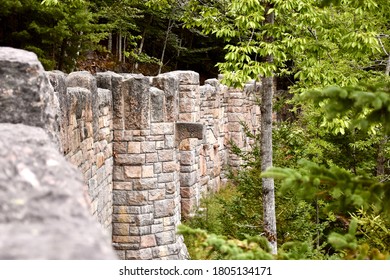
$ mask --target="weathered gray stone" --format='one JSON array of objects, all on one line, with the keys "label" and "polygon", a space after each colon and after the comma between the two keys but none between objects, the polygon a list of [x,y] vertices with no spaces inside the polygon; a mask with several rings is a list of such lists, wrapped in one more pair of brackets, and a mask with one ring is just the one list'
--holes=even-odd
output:
[{"label": "weathered gray stone", "polygon": [[202,140],[204,136],[204,127],[202,124],[196,123],[178,122],[180,123],[176,123],[176,140],[177,146],[182,140],[186,139],[191,138],[196,138],[200,140]]},{"label": "weathered gray stone", "polygon": [[97,83],[95,77],[87,71],[80,71],[78,72],[73,72],[69,74],[66,78],[66,85],[68,88],[68,92],[71,87],[78,88],[83,88],[89,90],[91,93],[90,98],[86,99],[86,104],[82,101],[83,99],[79,100],[78,102],[86,107],[86,109],[91,111],[91,114],[87,114],[91,119],[93,127],[93,136],[96,141],[98,137],[99,126],[98,121],[99,112],[98,114],[99,106]]},{"label": "weathered gray stone", "polygon": [[174,201],[170,199],[165,199],[167,200],[154,201],[155,214],[155,218],[167,217],[170,216],[174,215],[175,211],[175,205]]},{"label": "weathered gray stone", "polygon": [[153,78],[152,84],[156,87],[164,92],[165,100],[165,106],[164,110],[165,116],[164,121],[172,122],[177,120],[178,116],[179,92],[179,76],[175,74],[171,73],[165,73]]},{"label": "weathered gray stone", "polygon": [[196,171],[189,173],[181,173],[180,176],[180,186],[183,187],[189,187],[195,184],[198,180],[198,176]]},{"label": "weathered gray stone", "polygon": [[179,79],[180,85],[199,85],[199,74],[193,71],[174,71],[170,73],[179,76]]},{"label": "weathered gray stone", "polygon": [[84,184],[80,173],[60,155],[46,134],[42,129],[23,125],[0,124],[0,259],[116,259],[115,254],[101,231],[100,226],[89,214],[84,188]]},{"label": "weathered gray stone", "polygon": [[147,129],[150,125],[150,93],[149,89],[150,87],[149,78],[137,76],[124,81],[123,82],[121,90],[123,98],[123,114],[125,129],[129,130],[134,129]]},{"label": "weathered gray stone", "polygon": [[153,87],[150,88],[151,104],[151,121],[154,122],[163,122],[165,113],[164,110],[164,92],[161,90],[157,88]]},{"label": "weathered gray stone", "polygon": [[0,47],[0,123],[20,123],[44,128],[52,140],[59,145],[59,124],[60,112],[58,99],[41,64],[34,53],[22,50],[6,47]]}]

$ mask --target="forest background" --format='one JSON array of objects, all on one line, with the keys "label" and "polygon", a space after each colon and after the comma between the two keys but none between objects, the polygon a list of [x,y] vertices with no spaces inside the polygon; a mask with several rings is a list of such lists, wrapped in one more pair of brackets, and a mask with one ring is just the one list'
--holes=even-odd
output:
[{"label": "forest background", "polygon": [[390,257],[390,149],[388,134],[390,126],[390,13],[387,0],[287,0],[201,0],[144,0],[106,0],[0,0],[0,45],[26,49],[37,53],[46,70],[57,69],[67,72],[76,70],[134,72],[152,75],[177,69],[187,69],[199,72],[202,80],[223,73],[225,84],[238,87],[250,79],[262,81],[263,89],[258,95],[263,117],[261,134],[257,135],[247,134],[257,140],[251,152],[240,151],[231,143],[231,149],[245,160],[242,169],[231,174],[231,184],[216,195],[205,199],[198,212],[180,228],[193,259],[385,259]]}]

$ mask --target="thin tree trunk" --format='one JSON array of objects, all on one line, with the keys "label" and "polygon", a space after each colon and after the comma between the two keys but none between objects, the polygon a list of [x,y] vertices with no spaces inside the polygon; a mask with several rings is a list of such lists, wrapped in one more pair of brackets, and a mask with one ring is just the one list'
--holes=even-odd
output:
[{"label": "thin tree trunk", "polygon": [[390,55],[389,53],[386,66],[385,75],[389,75],[390,73]]},{"label": "thin tree trunk", "polygon": [[168,39],[169,38],[169,34],[173,26],[174,23],[175,22],[170,19],[169,20],[168,25],[166,33],[166,35],[164,43],[161,57],[160,62],[161,63],[159,69],[158,74],[161,74],[165,53],[166,48]]},{"label": "thin tree trunk", "polygon": [[[140,55],[142,53],[145,40],[145,39],[147,32],[148,28],[152,23],[153,19],[153,15],[151,15],[147,26],[145,27],[140,44],[138,51],[138,55]],[[138,60],[135,64],[133,71],[134,72],[138,70],[139,65]]]},{"label": "thin tree trunk", "polygon": [[127,38],[125,34],[123,41],[123,62],[125,65],[126,61],[126,54],[125,56],[126,48],[126,40]]},{"label": "thin tree trunk", "polygon": [[[261,103],[260,107],[261,113],[261,168],[263,172],[273,165],[272,159],[273,155],[272,140],[272,123],[273,119],[272,110],[273,106],[272,102],[274,91],[274,77],[263,77],[262,80]],[[274,182],[274,178],[263,178],[262,181],[263,213],[264,233],[270,245],[272,254],[277,254],[277,241],[276,222],[275,205]],[[265,22],[267,24],[274,24],[274,13],[270,13],[272,14],[266,15]],[[265,58],[268,63],[273,63],[273,56],[269,55]],[[266,13],[271,8],[270,4],[266,9]],[[272,41],[272,38],[266,38],[267,41]]]},{"label": "thin tree trunk", "polygon": [[376,162],[377,160],[376,167],[376,176],[381,176],[385,175],[385,165],[386,161],[385,154],[384,148],[385,150],[385,146],[388,140],[388,136],[384,136],[380,142],[378,146],[377,157]]},{"label": "thin tree trunk", "polygon": [[112,32],[109,33],[108,42],[108,50],[111,54],[112,52]]},{"label": "thin tree trunk", "polygon": [[60,53],[58,57],[58,64],[57,69],[61,70],[65,70],[62,68],[64,68],[65,52],[67,42],[66,39],[63,39],[61,45],[60,49]]},{"label": "thin tree trunk", "polygon": [[118,35],[118,61],[121,62],[122,62],[122,39],[121,30]]}]

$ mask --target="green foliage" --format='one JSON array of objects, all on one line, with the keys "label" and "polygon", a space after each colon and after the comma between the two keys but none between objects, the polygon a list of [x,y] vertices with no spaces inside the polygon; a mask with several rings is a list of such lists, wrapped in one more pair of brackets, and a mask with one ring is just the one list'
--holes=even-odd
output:
[{"label": "green foliage", "polygon": [[209,234],[205,231],[200,229],[194,229],[180,224],[178,234],[183,234],[186,239],[190,236],[194,236],[195,243],[192,244],[196,251],[192,255],[192,259],[210,259],[211,255],[214,259],[237,260],[248,260],[269,259],[273,259],[273,255],[269,253],[268,242],[264,237],[257,236],[255,237],[247,236],[244,240],[230,239],[226,239],[225,237],[214,234]]},{"label": "green foliage", "polygon": [[348,233],[345,234],[333,233],[329,235],[329,243],[338,251],[340,258],[344,259],[355,260],[361,260],[372,259],[379,260],[390,259],[388,251],[382,252],[376,248],[371,246],[366,243],[360,243],[356,235],[357,233],[358,224],[357,220],[353,219],[350,224],[349,228]]},{"label": "green foliage", "polygon": [[2,0],[7,8],[0,11],[0,21],[3,26],[0,39],[1,44],[22,48],[36,52],[47,70],[55,68],[68,71],[74,69],[79,53],[87,49],[93,48],[105,36],[96,23],[97,18],[89,10],[89,3],[82,1],[59,1],[54,5],[51,3],[47,2],[48,5],[42,5],[37,1],[22,0],[18,1],[14,1]]},{"label": "green foliage", "polygon": [[[390,130],[390,82],[382,84],[376,84],[375,86],[345,87],[343,88],[334,86],[328,87],[321,91],[314,91],[306,93],[302,96],[303,101],[312,99],[316,106],[321,107],[321,111],[326,115],[326,120],[341,120],[344,122],[343,126],[351,129],[355,128],[375,133],[378,126],[383,127],[387,134]],[[348,117],[349,120],[347,122],[339,117],[343,116]]]},{"label": "green foliage", "polygon": [[350,216],[357,222],[357,233],[363,236],[363,240],[371,247],[377,248],[382,251],[386,251],[389,252],[390,244],[390,221],[387,216],[388,215],[378,214],[376,210],[371,208],[367,211],[362,208],[357,211]]}]

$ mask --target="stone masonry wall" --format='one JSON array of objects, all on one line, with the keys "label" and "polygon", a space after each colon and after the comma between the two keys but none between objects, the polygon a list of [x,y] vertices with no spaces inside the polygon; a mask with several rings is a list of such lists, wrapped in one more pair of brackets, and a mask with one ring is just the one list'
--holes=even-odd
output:
[{"label": "stone masonry wall", "polygon": [[[245,122],[252,133],[259,129],[259,111],[252,85],[247,85],[244,90],[231,89],[223,85],[216,79],[207,80],[202,87],[199,83],[199,74],[191,71],[176,71],[153,77],[131,74],[119,74],[111,72],[99,73],[94,76],[87,72],[75,72],[68,75],[58,71],[42,73],[42,79],[49,79],[53,89],[37,88],[36,92],[48,90],[51,101],[46,105],[43,116],[49,120],[37,125],[44,128],[65,158],[81,171],[90,203],[89,208],[111,239],[120,259],[187,259],[187,251],[182,237],[176,234],[176,229],[182,219],[191,216],[199,206],[201,197],[207,193],[216,191],[227,182],[226,175],[227,166],[238,168],[241,162],[229,152],[229,141],[233,140],[241,149],[250,149],[250,141],[246,136],[241,122]],[[0,107],[7,111],[13,103],[6,98],[8,89],[1,91],[4,86],[0,84],[0,92],[6,93],[0,100]],[[0,118],[0,122],[9,122],[17,117]],[[24,110],[35,112],[27,106]]]},{"label": "stone masonry wall", "polygon": [[[62,156],[59,151],[71,150],[75,152],[85,148],[85,153],[78,156],[79,165],[83,167],[82,163],[93,161],[93,155],[86,152],[92,149],[73,140],[71,133],[79,135],[73,107],[84,93],[73,92],[68,95],[64,86],[60,92],[54,91],[44,70],[34,53],[9,48],[0,48],[0,259],[116,259],[115,254],[107,237],[100,228],[99,223],[88,212],[89,204],[86,193],[85,183],[79,171]],[[92,119],[85,110],[78,110],[85,119]],[[84,138],[89,140],[91,131],[86,125]],[[61,101],[70,101],[66,107]],[[58,78],[58,85],[65,80]],[[84,118],[80,116],[80,121]]]},{"label": "stone masonry wall", "polygon": [[112,96],[110,91],[98,88],[97,87],[96,79],[89,72],[75,72],[68,75],[58,71],[54,71],[47,74],[54,89],[59,98],[60,116],[61,116],[59,124],[60,128],[59,137],[61,143],[60,148],[66,159],[77,167],[82,172],[84,180],[87,186],[90,202],[90,211],[97,219],[111,239],[112,227],[112,182],[113,160],[112,152],[113,148],[112,117]]}]

